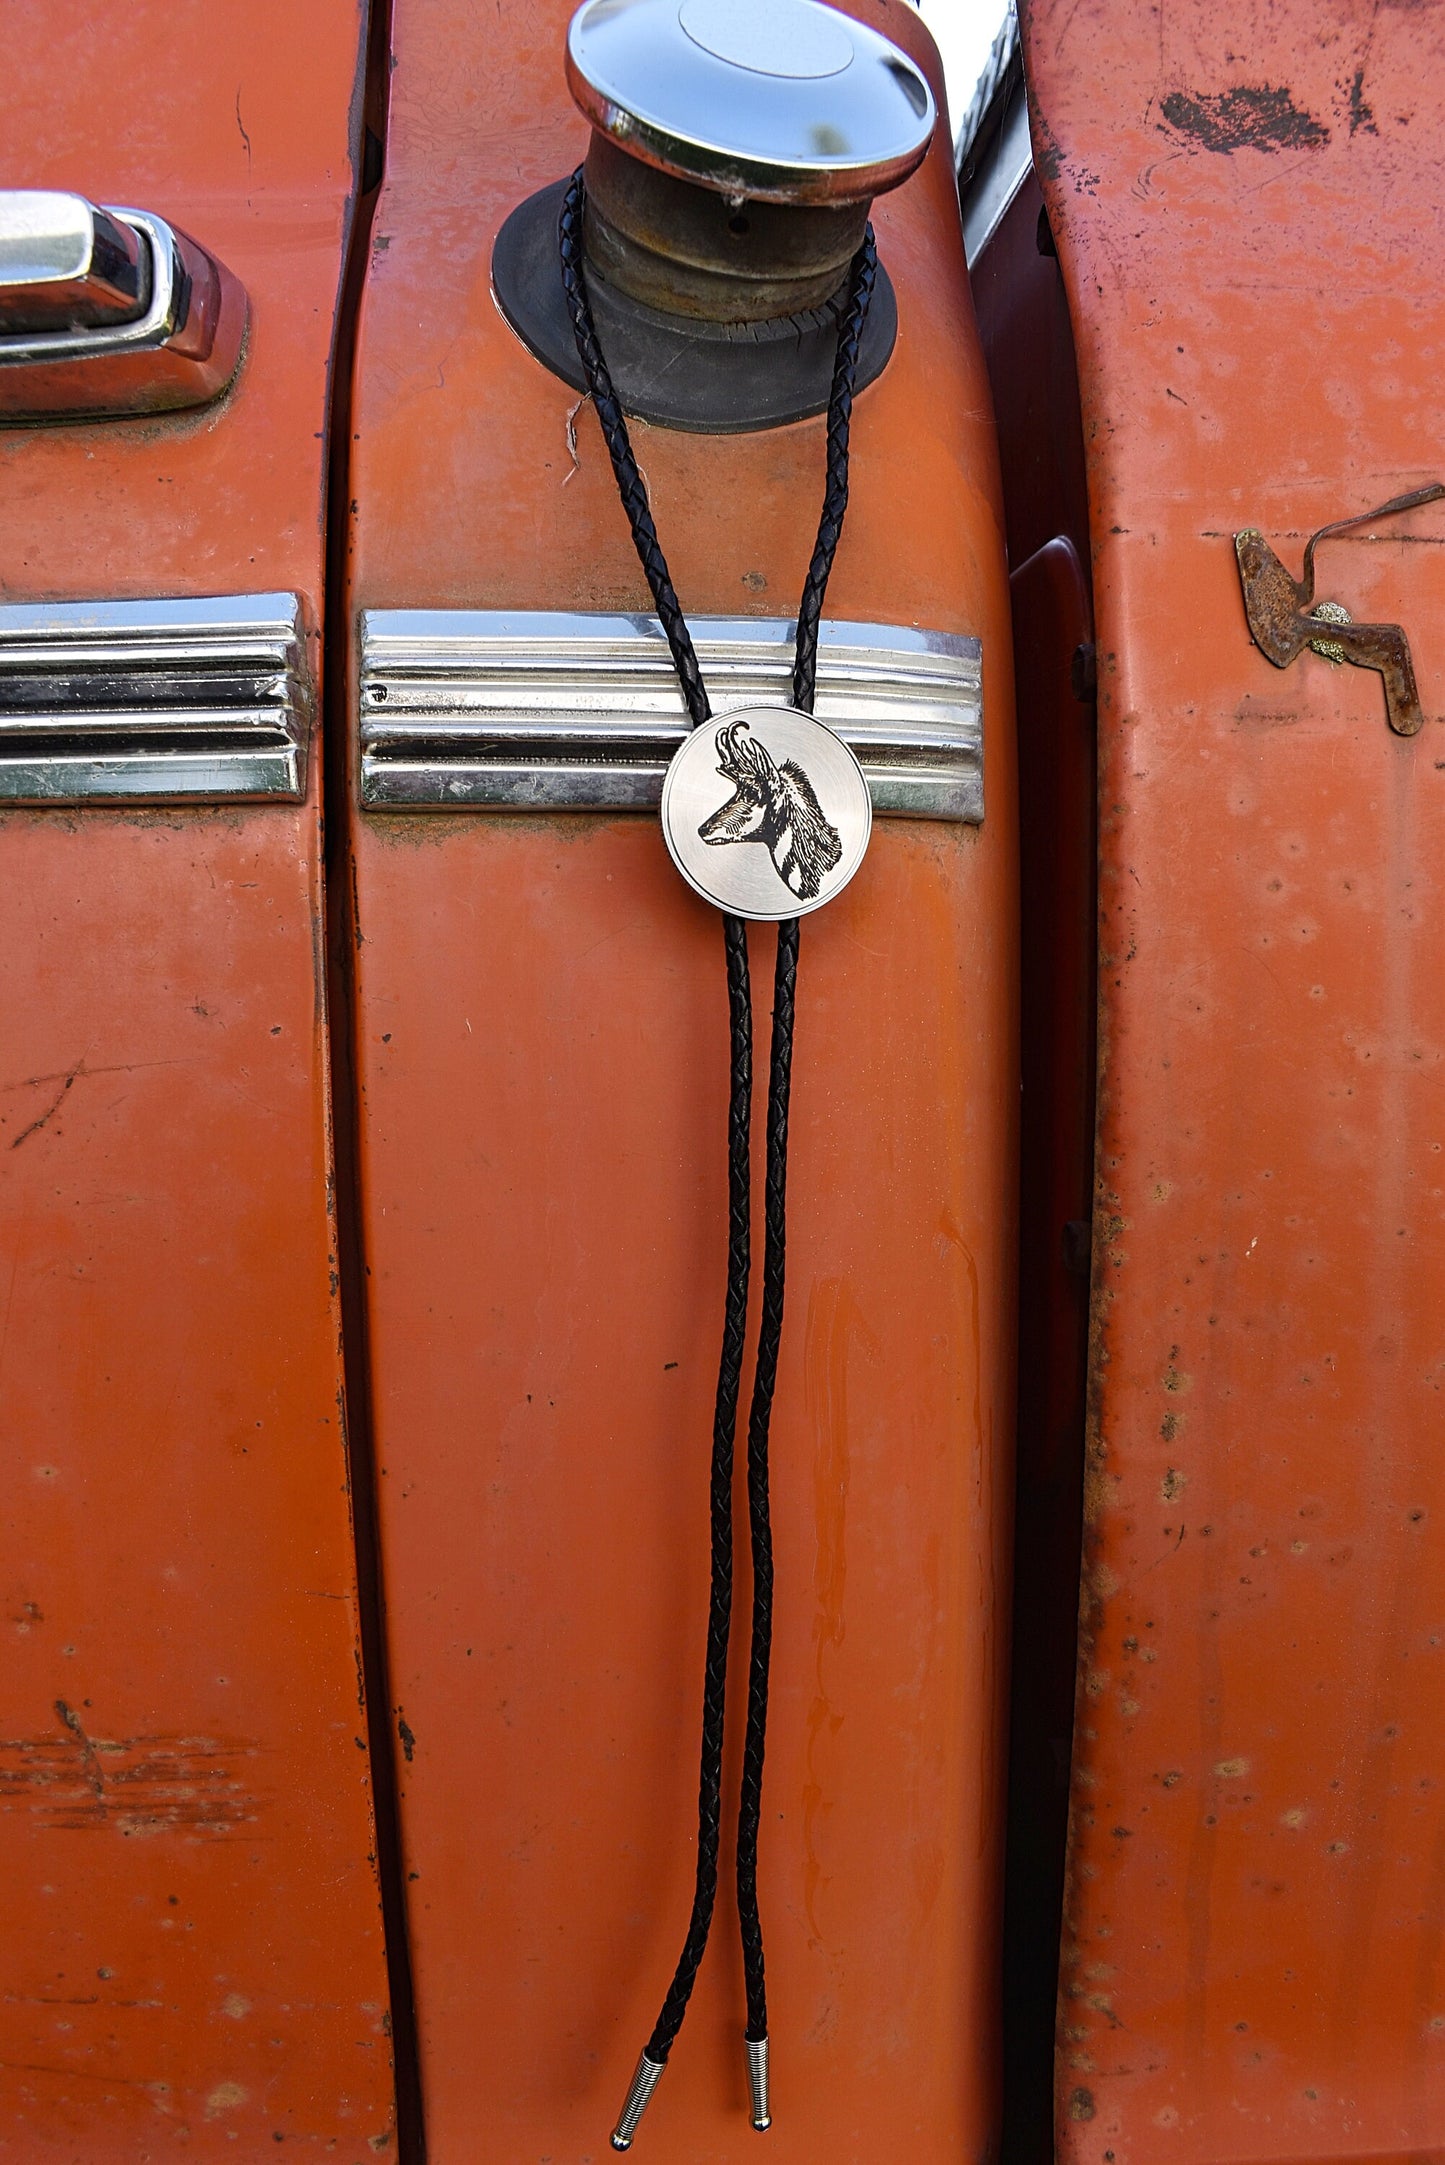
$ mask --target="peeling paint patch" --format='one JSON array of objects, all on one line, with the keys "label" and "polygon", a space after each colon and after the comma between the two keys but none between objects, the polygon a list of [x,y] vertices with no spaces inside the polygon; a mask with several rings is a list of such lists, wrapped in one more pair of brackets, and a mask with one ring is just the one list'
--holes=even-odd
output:
[{"label": "peeling paint patch", "polygon": [[218,2085],[209,2095],[206,2102],[206,2118],[212,2119],[227,2111],[234,2109],[246,2101],[248,2093],[242,2085],[229,2080]]},{"label": "peeling paint patch", "polygon": [[1221,93],[1170,92],[1161,100],[1160,111],[1166,129],[1213,153],[1228,155],[1245,148],[1273,154],[1283,150],[1317,149],[1330,141],[1330,129],[1295,103],[1287,87],[1238,86]]},{"label": "peeling paint patch", "polygon": [[217,1838],[259,1817],[259,1802],[245,1762],[259,1758],[258,1745],[203,1737],[147,1735],[114,1740],[89,1734],[78,1712],[63,1700],[55,1702],[59,1733],[0,1741],[0,1812],[27,1811],[36,1826],[47,1829],[107,1829],[132,1838],[177,1830]]}]

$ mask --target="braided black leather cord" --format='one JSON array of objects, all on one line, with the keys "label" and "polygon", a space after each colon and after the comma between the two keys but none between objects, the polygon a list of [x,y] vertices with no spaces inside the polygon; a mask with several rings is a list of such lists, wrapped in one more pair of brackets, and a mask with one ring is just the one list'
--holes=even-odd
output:
[{"label": "braided black leather cord", "polygon": [[[727,1660],[733,1576],[732,1481],[750,1266],[751,1003],[745,925],[723,916],[730,1016],[729,1247],[723,1342],[715,1404],[710,1489],[711,1570],[699,1785],[699,1833],[693,1904],[682,1953],[643,2058],[664,2066],[684,2018],[710,1930],[717,1890]],[[794,918],[779,924],[768,1102],[763,1314],[748,1431],[748,1481],[753,1587],[748,1709],[739,1821],[737,1884],[747,1988],[749,2041],[766,2037],[764,1949],[757,1893],[757,1863],[771,1647],[773,1578],[768,1465],[769,1432],[782,1330],[785,1281],[787,1140],[799,926]],[[692,641],[657,535],[625,420],[598,342],[587,296],[583,259],[584,175],[579,167],[566,189],[558,226],[562,275],[579,356],[641,563],[666,634],[693,727],[710,719],[712,711]],[[840,325],[828,420],[827,482],[818,534],[800,606],[794,673],[794,704],[812,712],[820,613],[847,506],[849,429],[858,351],[878,266],[871,227],[852,267],[849,300]]]},{"label": "braided black leather cord", "polygon": [[[753,1586],[748,1706],[738,1821],[737,1894],[747,1999],[747,2039],[757,2043],[768,2035],[764,1948],[757,1889],[757,1856],[761,1813],[772,1630],[773,1566],[769,1492],[769,1434],[784,1316],[788,1123],[800,926],[796,918],[779,923],[770,1052],[762,1316],[748,1427],[748,1484]],[[849,433],[858,351],[878,268],[871,225],[852,266],[849,299],[840,329],[829,408],[825,496],[815,546],[799,610],[793,681],[794,704],[807,713],[813,711],[819,626],[824,598],[846,513],[849,490]]]},{"label": "braided black leather cord", "polygon": [[587,296],[583,261],[584,173],[580,166],[571,177],[559,217],[559,247],[563,284],[583,372],[610,457],[635,546],[655,602],[693,724],[697,726],[710,719],[711,709],[689,630],[671,580],[632,447],[626,421],[597,338]]},{"label": "braided black leather cord", "polygon": [[747,1470],[753,1589],[746,1730],[740,1790],[737,1848],[737,1900],[744,1962],[748,2041],[757,2043],[768,2036],[763,1933],[757,1892],[757,1869],[770,1671],[774,1577],[769,1492],[769,1436],[783,1321],[785,1282],[787,1143],[799,922],[794,919],[779,924],[775,973],[767,1125],[764,1276],[761,1328],[748,1425]]},{"label": "braided black leather cord", "polygon": [[[696,1871],[691,1916],[676,1969],[645,2052],[654,2063],[665,2064],[684,2017],[710,1931],[717,1891],[727,1664],[733,1581],[732,1495],[735,1435],[745,1340],[750,1267],[751,1000],[746,929],[741,919],[723,916],[730,1022],[730,1086],[728,1123],[729,1237],[723,1337],[715,1399],[710,1482],[710,1599],[704,1670]],[[566,192],[558,226],[562,274],[581,362],[640,559],[655,600],[694,727],[711,718],[711,707],[688,630],[652,520],[624,418],[594,330],[582,261],[584,182],[579,167]]]},{"label": "braided black leather cord", "polygon": [[723,917],[732,1048],[728,1124],[729,1200],[728,1273],[722,1350],[715,1404],[710,1488],[711,1578],[704,1680],[697,1861],[692,1909],[680,1959],[646,2050],[647,2058],[664,2065],[681,2026],[710,1930],[717,1889],[726,1680],[733,1572],[732,1496],[735,1428],[745,1339],[750,1256],[751,1001],[745,924],[731,915]]},{"label": "braided black leather cord", "polygon": [[849,496],[849,445],[854,386],[859,350],[877,275],[877,252],[871,223],[851,266],[849,299],[840,326],[828,415],[825,496],[814,549],[799,606],[793,679],[793,704],[804,712],[813,712],[819,623],[826,589],[843,526]]}]

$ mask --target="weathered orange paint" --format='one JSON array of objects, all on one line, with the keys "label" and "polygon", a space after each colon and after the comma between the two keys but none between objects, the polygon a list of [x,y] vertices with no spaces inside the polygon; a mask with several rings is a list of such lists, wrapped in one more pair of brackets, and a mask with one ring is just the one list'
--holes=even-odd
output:
[{"label": "weathered orange paint", "polygon": [[1256,524],[1295,570],[1310,530],[1439,474],[1441,112],[1445,30],[1437,9],[1291,1],[1234,14],[1200,0],[1155,8],[1033,0],[1026,31],[1036,146],[1074,315],[1088,446],[1101,669],[1101,1105],[1087,1579],[1058,2099],[1061,2154],[1081,2165],[1433,2157],[1445,2150],[1445,1790],[1445,1477],[1439,1408],[1445,1360],[1440,860],[1445,839],[1444,523],[1435,507],[1324,547],[1320,593],[1410,633],[1429,724],[1413,742],[1390,736],[1379,678],[1308,655],[1281,675],[1248,642],[1230,535]]},{"label": "weathered orange paint", "polygon": [[[19,2160],[326,2157],[361,2165],[389,2143],[392,2085],[357,1638],[331,1225],[317,761],[308,805],[225,810],[13,813],[1,820],[0,1003],[6,1018],[0,1096],[0,1428],[6,1444],[0,1842],[5,1952],[0,2012],[0,2155]],[[7,185],[70,187],[165,213],[214,246],[250,290],[251,338],[236,389],[219,408],[173,419],[0,431],[5,598],[77,598],[298,589],[320,625],[326,388],[347,210],[361,20],[346,0],[293,9],[259,0],[244,10],[135,5],[99,21],[36,8],[11,38],[4,90]]]},{"label": "weathered orange paint", "polygon": [[[707,1455],[724,1274],[727,1030],[720,923],[674,876],[652,820],[354,814],[362,1178],[374,1427],[412,1961],[431,2164],[599,2156],[677,1955],[690,1893],[706,1575]],[[989,402],[967,295],[946,136],[920,176],[875,210],[903,316],[896,358],[855,406],[853,503],[827,606],[836,615],[979,631],[984,636],[988,818],[982,832],[881,820],[858,880],[804,930],[792,1130],[789,1317],[774,1433],[779,1599],[762,1870],[775,2041],[775,2160],[981,2156],[996,2125],[1001,1626],[1007,1594],[1016,944],[1008,611]],[[481,16],[458,0],[400,0],[388,148],[357,350],[352,606],[650,607],[595,422],[505,327],[488,289],[492,235],[520,197],[575,166],[587,140],[562,81],[566,0]],[[692,611],[792,613],[823,489],[822,420],[762,435],[709,440],[639,426],[635,440],[681,597]],[[755,2156],[744,2087],[740,1965],[726,1856],[718,1916],[695,2002],[638,2145],[712,2165]],[[912,12],[880,3],[868,15],[934,64]],[[753,949],[760,1033],[766,1033],[771,937]]]}]

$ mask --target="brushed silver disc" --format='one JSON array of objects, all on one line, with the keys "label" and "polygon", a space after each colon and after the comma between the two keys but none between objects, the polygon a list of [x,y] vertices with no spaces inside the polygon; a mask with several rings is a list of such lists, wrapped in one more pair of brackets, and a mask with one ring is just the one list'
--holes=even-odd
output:
[{"label": "brushed silver disc", "polygon": [[868,845],[873,811],[866,780],[852,751],[825,725],[793,707],[755,706],[730,710],[693,730],[673,757],[664,782],[661,808],[664,837],[678,871],[699,894],[726,912],[749,920],[778,921],[807,914],[834,898],[856,873]]}]

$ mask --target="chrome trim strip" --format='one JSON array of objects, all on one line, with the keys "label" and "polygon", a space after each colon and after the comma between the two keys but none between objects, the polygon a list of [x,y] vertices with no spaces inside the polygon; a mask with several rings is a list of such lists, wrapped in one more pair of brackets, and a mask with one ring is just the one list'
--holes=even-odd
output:
[{"label": "chrome trim strip", "polygon": [[[441,808],[599,812],[656,808],[667,763],[685,732],[686,715],[667,646],[655,617],[568,613],[377,609],[362,615],[360,674],[361,799],[368,810]],[[857,753],[879,814],[979,823],[983,818],[981,646],[973,636],[825,619],[820,634],[816,711]],[[700,663],[716,708],[788,698],[794,626],[790,620],[695,617],[691,624]]]},{"label": "chrome trim strip", "polygon": [[1032,153],[1026,97],[1021,81],[1013,90],[996,139],[981,162],[964,196],[963,217],[966,261],[971,271],[996,231],[1032,168]]},{"label": "chrome trim strip", "polygon": [[313,694],[307,671],[300,598],[292,593],[264,594],[195,599],[0,605],[0,805],[304,798]]}]

